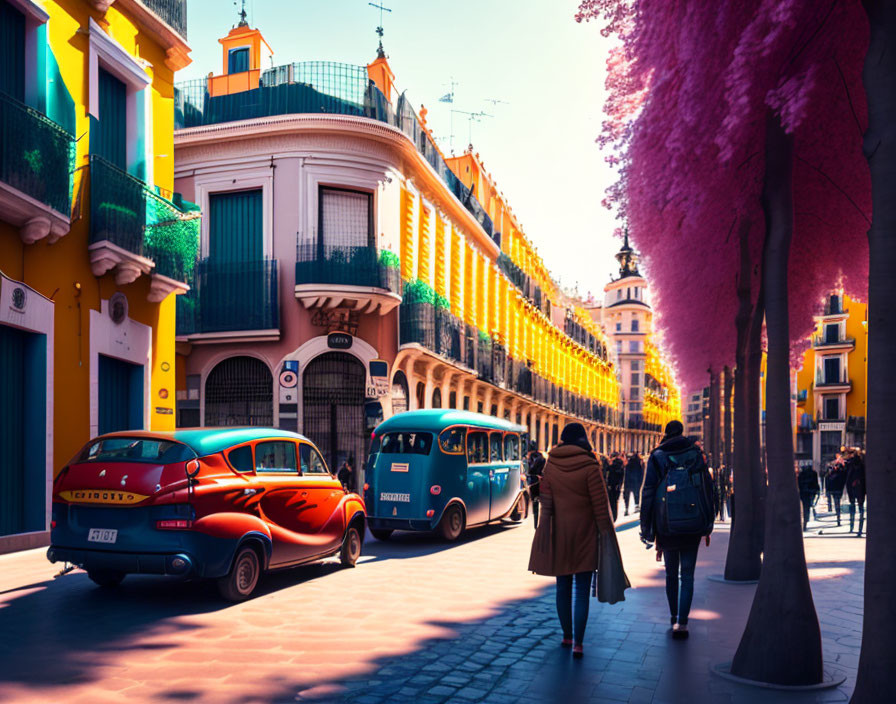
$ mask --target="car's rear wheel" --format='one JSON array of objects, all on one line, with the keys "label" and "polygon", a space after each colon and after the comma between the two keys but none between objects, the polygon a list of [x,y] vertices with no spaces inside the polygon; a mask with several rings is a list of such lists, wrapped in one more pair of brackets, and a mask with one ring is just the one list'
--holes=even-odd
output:
[{"label": "car's rear wheel", "polygon": [[383,541],[388,540],[394,531],[390,529],[370,529],[371,534],[378,540]]},{"label": "car's rear wheel", "polygon": [[119,571],[98,569],[100,570],[87,570],[88,578],[101,587],[108,588],[116,587],[124,580],[125,573]]},{"label": "car's rear wheel", "polygon": [[255,589],[259,580],[261,569],[261,565],[258,554],[252,547],[244,546],[238,551],[229,574],[218,579],[217,584],[219,592],[224,599],[236,602],[247,599]]},{"label": "car's rear wheel", "polygon": [[463,511],[460,506],[455,503],[447,507],[438,526],[437,531],[442,538],[448,541],[454,541],[462,534],[465,522]]},{"label": "car's rear wheel", "polygon": [[348,528],[344,537],[342,547],[340,553],[340,561],[345,566],[354,567],[361,554],[362,546],[362,540],[360,532],[356,525],[353,525]]}]

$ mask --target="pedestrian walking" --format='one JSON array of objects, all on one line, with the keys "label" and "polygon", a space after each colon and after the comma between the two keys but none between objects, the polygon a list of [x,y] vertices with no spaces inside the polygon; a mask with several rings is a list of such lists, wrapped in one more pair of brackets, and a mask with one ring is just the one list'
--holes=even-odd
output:
[{"label": "pedestrian walking", "polygon": [[534,526],[537,530],[539,520],[540,498],[540,482],[545,464],[545,460],[543,456],[539,451],[536,443],[532,441],[529,447],[529,451],[527,455],[527,481],[532,502]]},{"label": "pedestrian walking", "polygon": [[549,453],[541,480],[542,514],[531,549],[529,569],[538,574],[556,577],[556,607],[562,631],[562,647],[573,647],[573,657],[583,657],[583,642],[589,609],[590,591],[595,570],[600,569],[597,596],[599,600],[611,603],[624,599],[624,589],[629,586],[623,570],[602,472],[581,423],[568,423],[561,434],[560,441]]},{"label": "pedestrian walking", "polygon": [[[826,498],[828,509],[828,513],[832,512],[832,499],[827,485],[827,481],[830,470],[830,462],[821,466],[819,472],[820,491]],[[816,520],[817,518],[817,510],[816,512]]]},{"label": "pedestrian walking", "polygon": [[843,493],[846,485],[847,475],[845,462],[843,456],[838,453],[834,461],[830,463],[826,483],[829,499],[832,503],[836,514],[837,526],[841,526],[841,505]]},{"label": "pedestrian walking", "polygon": [[812,466],[808,465],[800,468],[797,475],[797,479],[799,494],[803,512],[803,531],[807,530],[812,508],[817,500],[819,495],[819,484],[818,475]]},{"label": "pedestrian walking", "polygon": [[848,453],[846,464],[846,489],[850,507],[850,533],[853,533],[856,506],[858,506],[859,517],[857,537],[861,537],[863,532],[866,491],[864,455],[860,450],[853,448]]},{"label": "pedestrian walking", "polygon": [[730,469],[725,465],[721,465],[715,474],[714,479],[714,486],[716,501],[716,508],[718,517],[720,521],[725,522],[726,510],[730,516],[730,505],[729,501],[730,493]]},{"label": "pedestrian walking", "polygon": [[349,455],[346,460],[344,460],[337,473],[337,478],[338,480],[346,491],[353,491],[354,475],[354,460],[353,455]]},{"label": "pedestrian walking", "polygon": [[611,456],[607,478],[607,490],[614,524],[618,515],[618,508],[621,490],[623,485],[625,471],[623,462],[619,453],[615,452]]},{"label": "pedestrian walking", "polygon": [[629,457],[625,467],[624,478],[624,499],[625,511],[624,515],[629,516],[629,504],[630,498],[634,498],[634,509],[639,510],[641,488],[643,481],[643,463],[637,452],[633,452]]},{"label": "pedestrian walking", "polygon": [[642,496],[640,523],[642,540],[649,545],[656,542],[657,560],[664,560],[666,576],[666,593],[669,606],[673,637],[679,639],[688,638],[688,618],[694,590],[694,575],[701,538],[709,546],[714,521],[713,486],[703,453],[693,441],[683,435],[683,424],[674,419],[666,425],[662,442],[651,454],[648,461]]}]

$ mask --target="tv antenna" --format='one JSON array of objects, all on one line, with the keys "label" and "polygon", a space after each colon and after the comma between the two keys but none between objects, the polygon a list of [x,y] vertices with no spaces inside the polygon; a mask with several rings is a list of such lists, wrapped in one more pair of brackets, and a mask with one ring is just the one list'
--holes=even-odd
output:
[{"label": "tv antenna", "polygon": [[509,102],[498,99],[492,98],[486,98],[485,101],[493,104],[493,108],[497,106],[499,104],[506,104],[504,105],[510,104]]},{"label": "tv antenna", "polygon": [[468,144],[472,145],[472,124],[475,122],[481,122],[484,117],[490,118],[494,116],[483,111],[476,112],[472,112],[457,110],[453,110],[450,112],[454,113],[466,115],[468,120]]},{"label": "tv antenna", "polygon": [[368,5],[379,10],[380,18],[379,25],[376,29],[376,33],[379,37],[379,44],[377,52],[377,56],[380,58],[385,58],[385,55],[382,42],[382,38],[384,34],[383,23],[383,12],[392,12],[391,8],[388,8],[380,4],[373,2],[368,2]]}]

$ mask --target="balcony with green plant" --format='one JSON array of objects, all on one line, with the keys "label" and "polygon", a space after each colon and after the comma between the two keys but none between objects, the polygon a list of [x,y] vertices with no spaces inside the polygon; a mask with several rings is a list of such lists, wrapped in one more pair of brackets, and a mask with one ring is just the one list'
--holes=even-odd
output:
[{"label": "balcony with green plant", "polygon": [[31,243],[48,236],[54,241],[69,231],[70,224],[75,145],[72,135],[40,112],[0,91],[0,209],[4,220],[20,227],[23,242]]},{"label": "balcony with green plant", "polygon": [[94,274],[100,276],[113,269],[119,284],[129,283],[142,274],[151,274],[153,278],[150,300],[160,300],[173,290],[185,291],[193,275],[198,254],[201,216],[198,206],[183,200],[175,193],[168,199],[152,190],[141,180],[129,174],[97,155],[90,156],[90,253]]}]

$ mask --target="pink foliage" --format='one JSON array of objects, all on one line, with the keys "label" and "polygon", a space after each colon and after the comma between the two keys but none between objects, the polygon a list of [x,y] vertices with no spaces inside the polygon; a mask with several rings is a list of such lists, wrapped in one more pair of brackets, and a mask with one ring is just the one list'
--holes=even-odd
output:
[{"label": "pink foliage", "polygon": [[[867,110],[860,75],[867,41],[867,19],[858,1],[818,2],[814,0],[592,0],[581,3],[579,20],[597,19],[621,39],[621,48],[609,59],[607,115],[600,142],[612,146],[620,167],[620,180],[608,193],[608,201],[628,223],[633,240],[641,251],[668,348],[686,388],[701,388],[707,381],[706,370],[734,363],[738,233],[741,222],[749,222],[752,259],[758,263],[764,230],[761,196],[764,165],[765,115],[770,110],[779,114],[795,145],[794,182],[795,228],[790,263],[790,299],[793,358],[798,359],[824,297],[841,282],[849,293],[863,299],[867,286],[868,249],[865,236],[870,220],[870,176],[861,149]],[[754,266],[752,288],[754,299],[758,288],[759,267]]]}]

